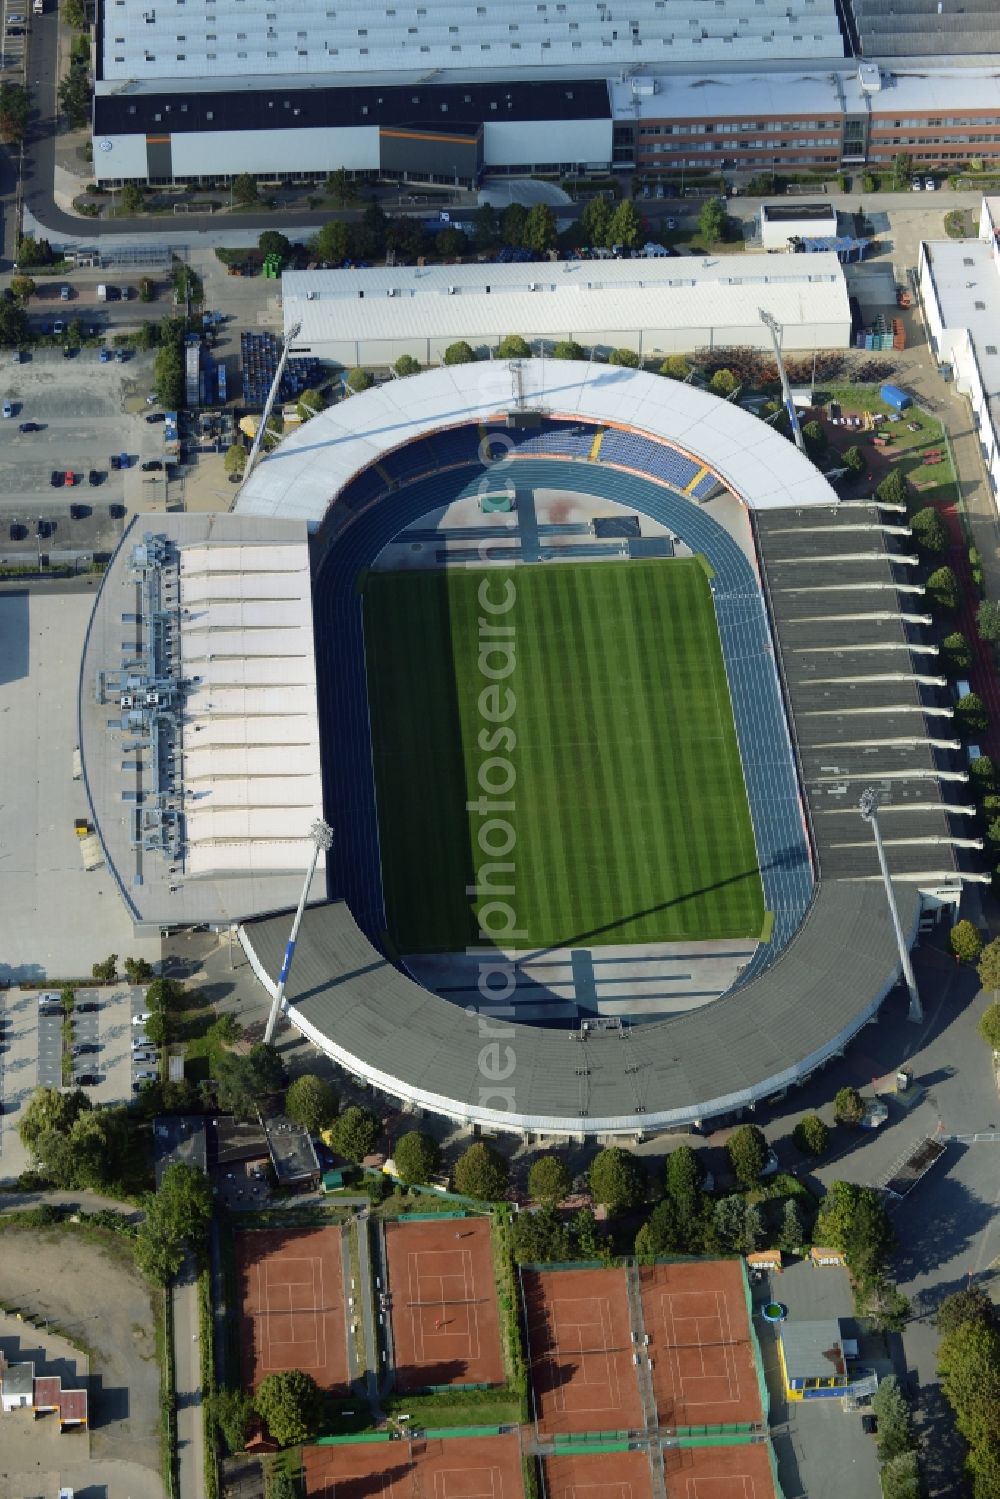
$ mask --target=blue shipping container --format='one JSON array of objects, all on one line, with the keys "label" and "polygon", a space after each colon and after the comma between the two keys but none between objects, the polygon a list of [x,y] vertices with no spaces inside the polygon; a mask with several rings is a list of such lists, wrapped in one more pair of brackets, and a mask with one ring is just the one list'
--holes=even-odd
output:
[{"label": "blue shipping container", "polygon": [[912,404],[912,398],[897,386],[890,384],[884,384],[880,389],[880,397],[884,403],[899,411],[903,411]]}]

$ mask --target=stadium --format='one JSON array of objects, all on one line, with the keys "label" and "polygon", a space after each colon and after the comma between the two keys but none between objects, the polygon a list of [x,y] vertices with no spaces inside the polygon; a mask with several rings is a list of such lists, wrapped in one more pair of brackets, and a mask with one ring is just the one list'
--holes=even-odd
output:
[{"label": "stadium", "polygon": [[[936,672],[906,516],[866,501],[840,502],[827,480],[769,424],[702,391],[629,369],[538,359],[444,368],[389,383],[334,406],[285,439],[251,476],[230,516],[216,518],[232,575],[234,533],[272,554],[279,535],[309,536],[315,701],[323,812],[335,839],[299,934],[284,999],[291,1024],[346,1070],[404,1105],[491,1130],[560,1137],[640,1133],[731,1115],[798,1082],[845,1048],[897,983],[900,964],[871,832],[857,812],[862,790],[879,788],[881,827],[906,939],[960,900],[966,775],[942,673]],[[292,860],[307,861],[308,794],[289,795],[286,782],[314,787],[311,759],[298,769],[285,749],[259,773],[285,801],[282,865],[273,892],[259,853],[241,911],[234,871],[185,880],[183,832],[174,847],[171,898],[201,920],[236,919],[251,966],[273,995],[288,936]],[[257,793],[252,769],[239,793],[251,839]],[[241,613],[244,642],[255,634],[248,603]],[[296,743],[316,742],[304,712]],[[162,517],[179,538],[188,517]]]}]

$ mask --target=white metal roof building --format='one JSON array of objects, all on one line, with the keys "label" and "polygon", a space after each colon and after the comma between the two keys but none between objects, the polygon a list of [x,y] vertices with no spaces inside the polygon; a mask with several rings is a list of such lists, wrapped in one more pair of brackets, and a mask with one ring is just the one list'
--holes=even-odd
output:
[{"label": "white metal roof building", "polygon": [[84,646],[79,706],[81,752],[85,785],[104,854],[137,927],[225,921],[294,903],[301,885],[303,840],[322,806],[308,543],[302,523],[171,513],[133,521],[104,577]]},{"label": "white metal roof building", "polygon": [[394,380],[333,406],[291,434],[259,465],[239,495],[235,508],[238,516],[287,517],[305,521],[310,531],[318,530],[341,489],[362,470],[423,435],[474,422],[493,422],[519,403],[552,416],[615,424],[643,433],[696,456],[752,509],[837,503],[836,493],[805,456],[770,426],[746,412],[693,387],[636,370],[544,359],[510,362],[498,360],[436,369],[409,379]]},{"label": "white metal roof building", "polygon": [[352,271],[287,272],[282,279],[285,328],[302,325],[292,349],[345,366],[389,366],[404,353],[426,365],[440,361],[450,343],[465,339],[480,355],[488,355],[506,334],[520,334],[540,353],[561,340],[572,340],[600,357],[619,347],[631,349],[647,362],[705,347],[750,346],[770,349],[770,336],[760,319],[761,309],[772,313],[782,327],[784,347],[790,351],[849,347],[851,321],[845,275],[833,253],[796,260],[735,256],[421,267],[391,267]]},{"label": "white metal roof building", "polygon": [[982,202],[978,239],[922,242],[919,260],[919,288],[931,344],[939,360],[952,366],[956,386],[968,397],[994,499],[1000,494],[1000,258],[1000,198],[986,197]]}]

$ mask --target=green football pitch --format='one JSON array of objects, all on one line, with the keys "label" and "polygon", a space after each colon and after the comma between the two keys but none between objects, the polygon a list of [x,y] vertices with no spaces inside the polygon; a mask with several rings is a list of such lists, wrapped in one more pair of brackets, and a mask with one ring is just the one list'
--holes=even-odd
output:
[{"label": "green football pitch", "polygon": [[[364,585],[364,626],[381,860],[389,937],[400,952],[456,951],[479,941],[479,915],[488,901],[504,903],[484,914],[499,947],[526,948],[760,936],[764,917],[763,895],[721,647],[707,574],[694,558],[432,571],[372,572]],[[517,936],[507,941],[512,911]]]}]

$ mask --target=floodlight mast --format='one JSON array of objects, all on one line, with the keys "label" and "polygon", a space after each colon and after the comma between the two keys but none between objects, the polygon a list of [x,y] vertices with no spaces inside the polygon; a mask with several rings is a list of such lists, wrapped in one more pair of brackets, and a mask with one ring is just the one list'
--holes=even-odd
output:
[{"label": "floodlight mast", "polygon": [[791,392],[780,346],[780,327],[775,317],[768,311],[759,308],[760,321],[768,328],[771,335],[782,391],[784,405],[789,417],[794,441],[800,452],[806,453],[805,444]]},{"label": "floodlight mast", "polygon": [[313,844],[312,853],[286,948],[278,983],[269,1014],[264,1036],[264,1044],[270,1044],[282,1009],[286,985],[306,902],[320,852],[329,850],[333,841],[333,831],[324,821],[317,819],[310,827],[309,836]]},{"label": "floodlight mast", "polygon": [[279,389],[292,342],[301,333],[301,322],[297,322],[288,329],[283,339],[282,350],[257,431],[255,435],[245,468],[243,478],[236,496],[237,500],[248,481],[256,464],[267,427]]},{"label": "floodlight mast", "polygon": [[863,791],[859,801],[859,809],[862,817],[872,828],[879,865],[883,880],[903,975],[909,994],[909,1006],[908,1019],[916,1023],[923,1023],[923,1010],[907,944],[904,938],[881,836],[878,819],[880,792],[874,787],[868,787]]}]

